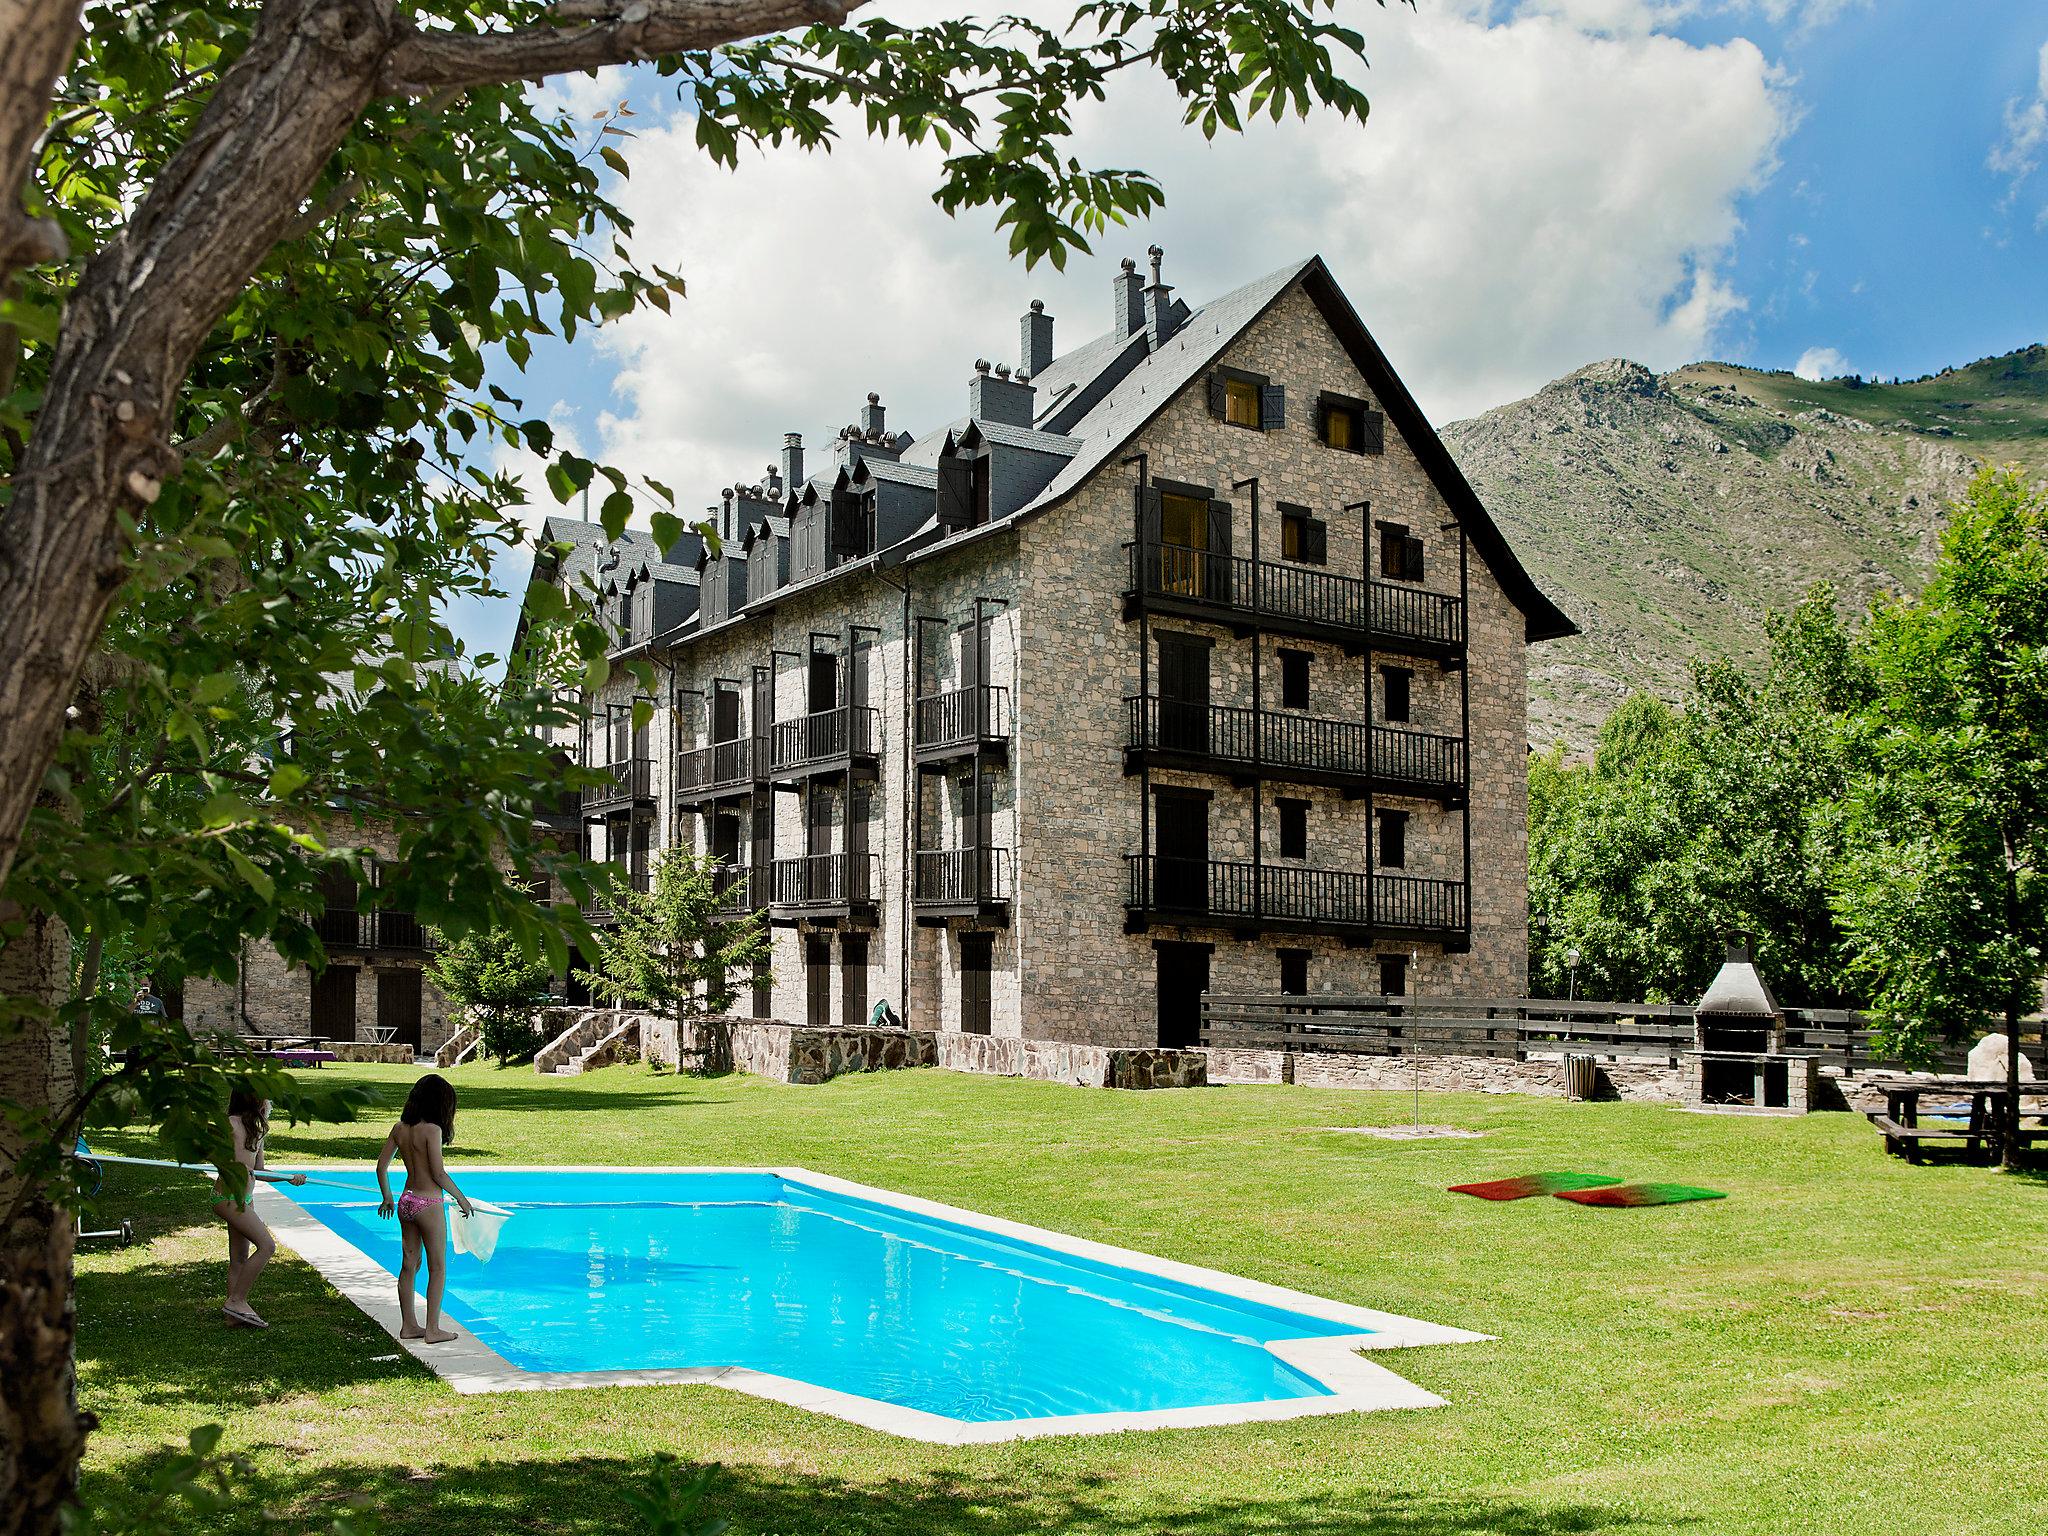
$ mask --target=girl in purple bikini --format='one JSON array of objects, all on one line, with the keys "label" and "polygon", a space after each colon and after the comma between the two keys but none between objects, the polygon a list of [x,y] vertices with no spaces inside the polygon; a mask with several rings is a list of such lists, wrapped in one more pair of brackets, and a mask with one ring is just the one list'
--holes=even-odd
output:
[{"label": "girl in purple bikini", "polygon": [[[442,1160],[443,1147],[453,1142],[456,1093],[440,1074],[428,1074],[416,1082],[382,1149],[377,1169],[382,1200],[379,1214],[388,1218],[395,1210],[402,1232],[403,1258],[397,1281],[403,1325],[399,1337],[437,1344],[454,1339],[458,1335],[441,1327],[441,1308],[445,1277],[446,1226],[442,1203],[443,1190],[455,1199],[466,1217],[472,1213],[470,1202],[450,1177]],[[415,1281],[424,1251],[428,1274],[426,1322],[423,1328],[415,1316]],[[388,1172],[394,1153],[403,1160],[407,1175],[405,1187],[394,1202],[389,1190]]]}]

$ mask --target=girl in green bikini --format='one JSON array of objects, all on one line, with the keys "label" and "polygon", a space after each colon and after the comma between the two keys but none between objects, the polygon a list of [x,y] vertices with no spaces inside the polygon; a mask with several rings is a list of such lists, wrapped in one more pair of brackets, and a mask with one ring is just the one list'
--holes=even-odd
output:
[{"label": "girl in green bikini", "polygon": [[269,1104],[250,1090],[239,1087],[231,1092],[228,1109],[236,1161],[244,1171],[238,1194],[231,1188],[223,1168],[216,1177],[214,1211],[229,1230],[229,1256],[227,1294],[223,1312],[229,1326],[268,1328],[268,1324],[252,1310],[249,1299],[252,1288],[273,1253],[275,1243],[266,1225],[251,1207],[255,1182],[305,1183],[305,1174],[271,1174],[265,1171],[264,1141],[267,1131]]}]

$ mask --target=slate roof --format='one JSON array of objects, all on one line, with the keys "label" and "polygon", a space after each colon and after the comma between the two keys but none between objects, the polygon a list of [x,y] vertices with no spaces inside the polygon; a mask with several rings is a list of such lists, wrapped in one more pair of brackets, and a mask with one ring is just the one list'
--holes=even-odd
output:
[{"label": "slate roof", "polygon": [[[1143,329],[1127,337],[1110,330],[1058,356],[1032,380],[1036,424],[1028,429],[974,418],[974,426],[992,443],[1066,460],[1036,496],[988,524],[938,538],[935,514],[881,557],[883,564],[922,559],[1054,508],[1121,455],[1133,438],[1296,284],[1316,303],[1403,440],[1408,444],[1471,539],[1472,548],[1524,615],[1527,639],[1536,641],[1574,633],[1577,627],[1534,583],[1318,255],[1285,265],[1195,309],[1175,300],[1176,329],[1165,345],[1153,351]],[[936,485],[936,463],[948,438],[966,432],[970,418],[964,417],[911,440],[895,462],[876,454],[864,462],[874,479],[925,489]],[[574,546],[564,571],[574,579],[580,562],[596,563],[604,546],[601,528],[553,517],[547,523]],[[870,566],[873,558],[848,563],[800,583],[808,588]],[[826,497],[840,472],[813,472],[806,484]],[[647,558],[659,558],[647,534],[629,530],[623,543],[644,542]],[[777,515],[766,520],[776,533],[787,535],[787,520]]]}]

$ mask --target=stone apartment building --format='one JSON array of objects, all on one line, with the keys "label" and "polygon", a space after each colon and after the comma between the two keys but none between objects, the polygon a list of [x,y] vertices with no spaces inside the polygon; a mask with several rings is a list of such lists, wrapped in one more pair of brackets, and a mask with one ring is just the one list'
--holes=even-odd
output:
[{"label": "stone apartment building", "polygon": [[1192,1044],[1203,990],[1521,994],[1526,982],[1525,646],[1572,632],[1571,622],[1537,590],[1319,257],[1296,263],[1195,308],[1172,296],[1154,248],[1149,282],[1127,261],[1113,283],[1110,328],[1063,353],[1040,303],[1023,314],[1017,363],[973,365],[960,417],[916,436],[891,430],[877,395],[815,455],[794,432],[759,480],[726,488],[705,515],[720,535],[715,555],[693,536],[665,551],[639,532],[611,544],[594,524],[552,518],[536,580],[596,585],[625,655],[647,656],[659,681],[651,724],[634,731],[630,679],[589,700],[577,753],[610,774],[581,804],[587,851],[643,883],[656,851],[672,845],[723,859],[733,911],[765,910],[775,930],[772,976],[756,980],[751,1011],[794,1021],[859,1023],[884,998],[913,1026],[1110,1045]]}]

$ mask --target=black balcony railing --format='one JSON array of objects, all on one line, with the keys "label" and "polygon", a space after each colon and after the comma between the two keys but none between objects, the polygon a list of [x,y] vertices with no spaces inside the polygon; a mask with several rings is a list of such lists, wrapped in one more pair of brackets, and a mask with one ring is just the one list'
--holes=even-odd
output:
[{"label": "black balcony railing", "polygon": [[1369,776],[1382,784],[1447,793],[1465,787],[1465,750],[1460,738],[1355,722],[1149,697],[1126,697],[1128,748],[1268,770],[1278,777],[1295,772],[1364,782]]},{"label": "black balcony railing", "polygon": [[957,849],[917,850],[914,857],[913,902],[919,905],[973,907],[1009,902],[1012,898],[1009,848],[970,847]]},{"label": "black balcony railing", "polygon": [[1244,921],[1425,934],[1463,934],[1468,928],[1466,887],[1462,882],[1260,863],[1190,859],[1167,855],[1127,855],[1129,909],[1164,919]]},{"label": "black balcony railing", "polygon": [[677,760],[677,794],[688,797],[748,787],[756,781],[756,739],[747,737],[713,743],[681,754]]},{"label": "black balcony railing", "polygon": [[825,853],[775,860],[772,866],[771,906],[783,908],[849,907],[870,904],[878,881],[879,856],[872,854]]},{"label": "black balcony railing", "polygon": [[587,786],[583,790],[583,803],[585,807],[596,805],[651,798],[653,761],[649,758],[634,758],[613,763],[591,765],[594,769],[607,775],[608,782]]},{"label": "black balcony railing", "polygon": [[878,753],[879,713],[874,707],[841,706],[772,724],[771,768],[777,772],[833,765],[859,758],[873,758]]},{"label": "black balcony railing", "polygon": [[1011,733],[1009,689],[994,685],[981,685],[920,697],[916,703],[916,746],[920,749],[938,749],[1008,739]]},{"label": "black balcony railing", "polygon": [[361,948],[363,941],[366,914],[356,909],[328,907],[314,917],[314,929],[324,947],[330,950]]},{"label": "black balcony railing", "polygon": [[728,914],[746,913],[756,910],[754,871],[746,867],[723,863],[716,871],[714,877],[714,889],[717,899],[716,910]]},{"label": "black balcony railing", "polygon": [[423,951],[431,947],[428,932],[413,913],[393,910],[378,910],[361,914],[373,935],[371,943],[374,948],[393,951]]},{"label": "black balcony railing", "polygon": [[1124,546],[1130,552],[1132,589],[1139,594],[1317,630],[1374,635],[1439,648],[1459,648],[1465,641],[1464,603],[1458,597],[1401,584],[1340,575],[1323,569],[1276,564],[1176,545],[1150,542]]}]

